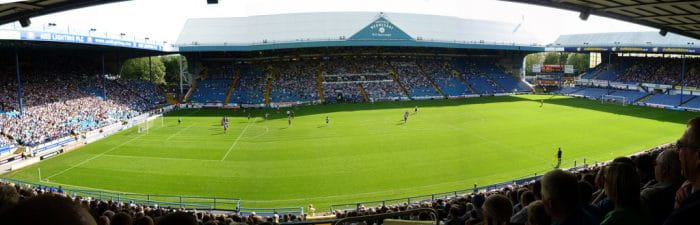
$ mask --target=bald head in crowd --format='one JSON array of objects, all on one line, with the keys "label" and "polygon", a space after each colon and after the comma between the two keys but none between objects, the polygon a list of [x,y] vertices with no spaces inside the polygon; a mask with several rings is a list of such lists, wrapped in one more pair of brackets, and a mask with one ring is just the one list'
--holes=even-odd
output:
[{"label": "bald head in crowd", "polygon": [[700,189],[700,117],[696,117],[688,122],[688,126],[685,132],[679,141],[679,159],[680,159],[682,175],[693,184],[694,190]]},{"label": "bald head in crowd", "polygon": [[655,180],[658,182],[663,182],[669,179],[676,179],[681,177],[681,166],[678,154],[678,152],[668,150],[670,151],[664,151],[659,154],[656,159],[655,173]]},{"label": "bald head in crowd", "polygon": [[571,173],[558,169],[546,173],[541,180],[542,184],[542,196],[545,209],[554,221],[561,223],[565,221],[567,217],[579,204],[579,199],[578,182],[576,176]]}]

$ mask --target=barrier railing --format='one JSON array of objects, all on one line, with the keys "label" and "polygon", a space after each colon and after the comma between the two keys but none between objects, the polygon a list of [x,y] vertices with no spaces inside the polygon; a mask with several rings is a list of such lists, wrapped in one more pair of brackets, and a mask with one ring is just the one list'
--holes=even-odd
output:
[{"label": "barrier railing", "polygon": [[304,207],[300,206],[296,207],[292,207],[276,208],[241,208],[239,209],[240,215],[245,216],[254,213],[257,215],[262,216],[271,216],[275,214],[293,214],[300,215],[304,214]]},{"label": "barrier railing", "polygon": [[[108,191],[62,188],[60,190],[69,195],[74,196],[88,197],[99,200],[108,200],[153,206],[164,207],[174,207],[190,209],[217,210],[223,210],[240,211],[241,207],[241,200],[237,198],[205,197],[197,196],[167,195],[146,194],[113,192]],[[7,183],[13,183],[34,188],[44,189],[58,191],[58,187],[43,184],[28,182],[20,180],[0,177],[0,181]]]},{"label": "barrier railing", "polygon": [[358,209],[363,206],[389,205],[400,204],[414,204],[424,202],[431,202],[437,199],[442,199],[457,198],[464,195],[480,191],[486,191],[498,189],[509,186],[514,184],[521,185],[534,181],[540,178],[545,171],[539,171],[541,172],[534,173],[513,179],[513,180],[505,182],[482,186],[478,186],[474,188],[458,190],[454,191],[437,193],[399,198],[383,200],[359,202],[344,204],[335,204],[330,206],[330,211],[353,209]]}]

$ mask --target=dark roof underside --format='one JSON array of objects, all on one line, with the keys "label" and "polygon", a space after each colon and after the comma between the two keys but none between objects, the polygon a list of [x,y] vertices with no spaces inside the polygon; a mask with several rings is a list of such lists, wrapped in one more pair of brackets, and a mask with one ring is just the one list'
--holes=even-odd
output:
[{"label": "dark roof underside", "polygon": [[0,4],[0,25],[17,21],[23,18],[28,18],[40,16],[53,13],[87,7],[104,4],[124,1],[126,0],[30,0],[28,1],[22,1]]},{"label": "dark roof underside", "polygon": [[674,0],[504,0],[507,1],[538,5],[557,8],[581,12],[590,12],[591,15],[596,15],[620,20],[647,26],[690,37],[700,39],[700,1]]}]

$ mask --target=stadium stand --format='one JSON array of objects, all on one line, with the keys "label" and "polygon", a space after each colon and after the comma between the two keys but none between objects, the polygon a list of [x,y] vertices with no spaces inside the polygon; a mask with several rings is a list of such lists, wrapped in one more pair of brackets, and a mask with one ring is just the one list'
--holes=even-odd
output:
[{"label": "stadium stand", "polygon": [[[322,65],[322,89],[328,103],[336,102],[339,95],[343,95],[346,102],[361,102],[367,100],[393,100],[406,97],[417,98],[431,98],[447,96],[462,96],[474,94],[489,94],[509,92],[531,92],[530,87],[516,78],[507,74],[492,62],[483,59],[478,63],[468,63],[459,60],[417,59],[413,60],[362,56],[321,60],[296,60],[249,64],[237,64],[242,74],[238,83],[234,88],[229,103],[248,104],[265,104],[266,89],[269,78],[270,88],[270,102],[308,102],[320,99],[316,85],[316,74],[318,65]],[[205,103],[223,103],[232,82],[230,75],[220,76],[222,70],[233,71],[233,68],[221,69],[219,64],[206,65],[210,75],[200,82],[190,98],[190,102]],[[450,68],[456,68],[461,77],[454,74]],[[467,84],[471,85],[476,92],[472,92]],[[407,91],[408,97],[403,92],[403,87]]]},{"label": "stadium stand", "polygon": [[432,77],[436,84],[445,95],[450,96],[462,96],[472,94],[464,83],[460,81],[459,77],[455,77],[451,74],[444,68],[446,63],[441,61],[435,60],[423,60],[419,62],[421,67],[425,72],[427,74]]},{"label": "stadium stand", "polygon": [[0,78],[4,80],[0,86],[4,113],[0,114],[0,129],[5,141],[10,140],[10,144],[16,143],[22,145],[33,146],[70,135],[76,134],[106,126],[137,115],[141,113],[152,109],[164,101],[163,95],[155,85],[146,82],[122,80],[107,78],[102,79],[97,76],[99,71],[68,59],[54,58],[56,64],[33,64],[23,68],[24,74],[22,82],[23,94],[23,115],[19,117],[19,108],[17,102],[17,83],[14,75],[3,74]]},{"label": "stadium stand", "polygon": [[421,73],[418,66],[415,62],[409,61],[392,61],[391,64],[395,69],[399,80],[409,93],[410,97],[414,98],[419,97],[438,97],[439,95],[431,84],[427,77]]},{"label": "stadium stand", "polygon": [[513,93],[522,92],[529,92],[531,88],[524,83],[524,82],[517,80],[512,76],[505,73],[502,69],[498,68],[498,66],[493,63],[484,62],[479,64],[479,69],[484,73],[494,82],[505,90],[505,92],[515,92]]},{"label": "stadium stand", "polygon": [[315,62],[285,62],[275,64],[274,66],[277,72],[273,82],[270,96],[271,102],[305,102],[317,100],[319,97],[316,88],[316,80],[314,75],[315,71]]},{"label": "stadium stand", "polygon": [[[650,98],[642,102],[646,103],[669,106],[678,106],[681,104],[681,100],[682,96],[680,95],[657,94],[656,94]],[[686,100],[689,100],[689,97],[685,96]]]},{"label": "stadium stand", "polygon": [[[265,89],[266,81],[268,77],[265,70],[267,69],[257,65],[241,65],[240,72],[241,70],[241,76],[237,86],[232,94],[230,102],[235,103],[260,104],[264,104],[265,93]],[[225,95],[226,90],[222,90],[222,93]],[[230,81],[224,85],[230,85]]]}]

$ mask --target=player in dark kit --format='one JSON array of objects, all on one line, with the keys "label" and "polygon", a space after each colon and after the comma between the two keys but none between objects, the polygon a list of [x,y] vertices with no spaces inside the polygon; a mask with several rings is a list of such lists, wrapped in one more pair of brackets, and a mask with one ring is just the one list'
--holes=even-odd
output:
[{"label": "player in dark kit", "polygon": [[557,153],[557,164],[556,168],[559,168],[561,163],[562,151],[560,147],[559,146]]},{"label": "player in dark kit", "polygon": [[326,115],[325,120],[326,126],[328,126],[329,122],[329,117],[327,116]]},{"label": "player in dark kit", "polygon": [[180,125],[182,121],[180,116],[178,116],[178,125]]},{"label": "player in dark kit", "polygon": [[415,115],[418,111],[418,107],[416,105],[414,108],[414,113]]}]

